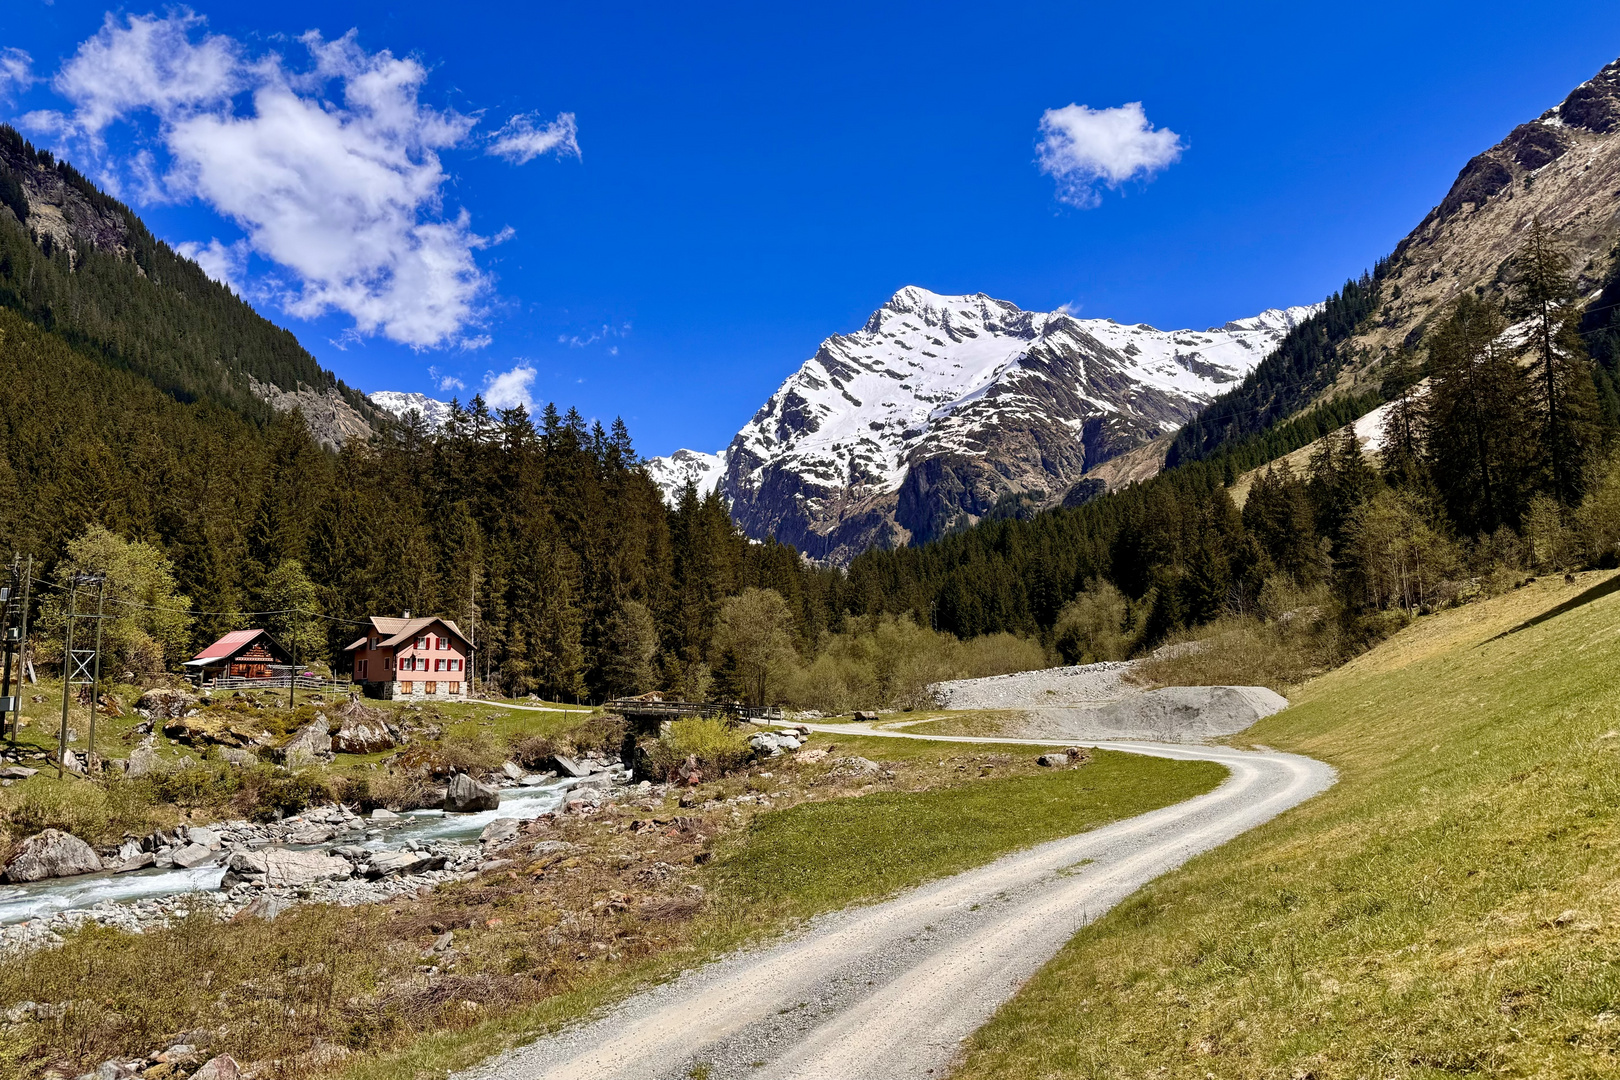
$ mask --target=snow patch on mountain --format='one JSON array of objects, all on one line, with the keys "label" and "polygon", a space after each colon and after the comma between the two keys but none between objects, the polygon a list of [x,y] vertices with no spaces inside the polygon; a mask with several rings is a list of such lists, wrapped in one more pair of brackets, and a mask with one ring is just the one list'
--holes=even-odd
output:
[{"label": "snow patch on mountain", "polygon": [[419,392],[377,391],[367,395],[370,401],[384,411],[402,419],[412,411],[420,412],[429,429],[436,430],[448,419],[451,411],[451,403],[431,398]]},{"label": "snow patch on mountain", "polygon": [[705,496],[717,487],[725,474],[727,459],[725,451],[712,454],[683,449],[669,456],[651,459],[645,462],[646,471],[664,492],[671,505],[677,503],[687,483],[694,483],[699,496]]}]

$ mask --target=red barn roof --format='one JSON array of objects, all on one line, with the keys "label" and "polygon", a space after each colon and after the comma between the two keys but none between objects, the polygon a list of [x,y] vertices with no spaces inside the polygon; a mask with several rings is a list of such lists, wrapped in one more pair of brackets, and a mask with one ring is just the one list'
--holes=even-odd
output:
[{"label": "red barn roof", "polygon": [[226,657],[232,655],[259,636],[266,633],[263,629],[249,629],[229,632],[198,653],[194,659],[200,660]]}]

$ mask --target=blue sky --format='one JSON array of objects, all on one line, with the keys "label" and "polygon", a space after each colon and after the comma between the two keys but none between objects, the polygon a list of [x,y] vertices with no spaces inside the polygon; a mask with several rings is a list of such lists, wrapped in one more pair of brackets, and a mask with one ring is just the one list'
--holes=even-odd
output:
[{"label": "blue sky", "polygon": [[[1203,327],[1273,306],[1314,302],[1391,248],[1439,200],[1463,163],[1620,54],[1620,5],[1576,0],[1549,19],[1526,3],[1308,5],[964,4],[669,5],[199,4],[187,9],[13,0],[0,11],[0,113],[128,200],[162,238],[194,248],[345,380],[360,387],[462,395],[491,384],[504,399],[553,400],[604,420],[623,414],[643,453],[720,448],[826,334],[854,329],[899,286],[986,293],[1025,306],[1169,327]],[[1048,160],[1076,130],[1080,150],[1042,170],[1043,116]],[[1077,162],[1105,175],[1088,186],[1060,168]],[[1143,114],[1061,112],[1070,104],[1111,111],[1139,101]],[[1102,125],[1121,137],[1098,151],[1085,142]]]}]

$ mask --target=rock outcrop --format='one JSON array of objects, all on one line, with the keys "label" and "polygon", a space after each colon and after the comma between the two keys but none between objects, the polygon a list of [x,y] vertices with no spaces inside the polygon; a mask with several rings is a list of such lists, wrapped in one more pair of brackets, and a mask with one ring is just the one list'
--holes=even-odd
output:
[{"label": "rock outcrop", "polygon": [[329,724],[325,717],[318,714],[317,718],[302,726],[279,751],[282,762],[289,770],[332,760],[332,739],[329,733]]}]

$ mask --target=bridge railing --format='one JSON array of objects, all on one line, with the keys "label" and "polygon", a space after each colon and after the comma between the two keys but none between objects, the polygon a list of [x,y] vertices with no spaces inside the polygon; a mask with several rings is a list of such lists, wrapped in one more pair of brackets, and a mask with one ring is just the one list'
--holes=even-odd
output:
[{"label": "bridge railing", "polygon": [[698,717],[721,717],[738,722],[758,720],[781,721],[784,717],[783,709],[775,706],[748,706],[733,702],[696,702],[647,700],[639,698],[620,698],[607,701],[603,706],[605,710],[631,716],[664,719],[674,719]]}]

